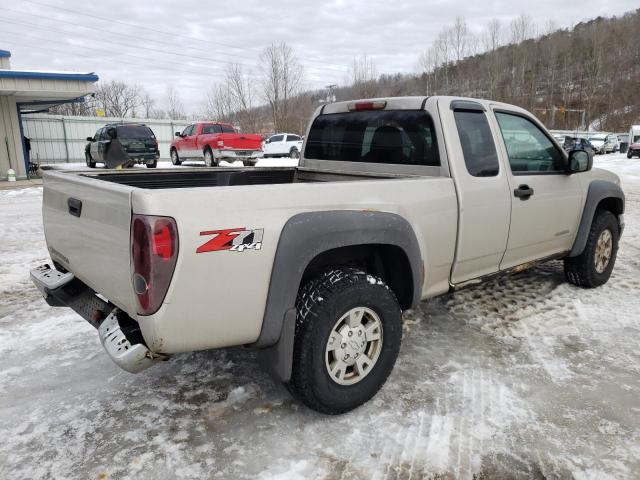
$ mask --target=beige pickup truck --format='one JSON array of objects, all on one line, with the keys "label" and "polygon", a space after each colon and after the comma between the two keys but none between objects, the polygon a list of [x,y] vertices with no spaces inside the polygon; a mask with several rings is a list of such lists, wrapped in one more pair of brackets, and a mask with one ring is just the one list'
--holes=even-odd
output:
[{"label": "beige pickup truck", "polygon": [[192,168],[145,171],[51,171],[44,174],[44,231],[52,263],[33,270],[30,276],[52,306],[70,306],[95,327],[108,354],[121,368],[134,373],[181,352],[244,345],[259,349],[258,359],[299,399],[311,408],[329,414],[344,413],[371,399],[392,371],[401,344],[401,313],[424,299],[440,295],[493,275],[520,270],[541,261],[563,258],[568,281],[582,287],[597,287],[610,279],[623,226],[624,196],[615,174],[592,168],[592,158],[584,150],[565,153],[539,121],[522,108],[490,101],[449,97],[402,97],[332,103],[322,106],[314,114],[306,134],[299,168]]}]

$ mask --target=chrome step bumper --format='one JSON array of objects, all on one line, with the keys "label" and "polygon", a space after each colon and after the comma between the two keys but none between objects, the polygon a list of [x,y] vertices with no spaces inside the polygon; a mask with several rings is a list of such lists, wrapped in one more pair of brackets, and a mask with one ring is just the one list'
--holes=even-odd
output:
[{"label": "chrome step bumper", "polygon": [[[30,271],[31,280],[42,294],[49,305],[57,307],[68,307],[72,309],[98,330],[100,341],[112,361],[125,371],[136,373],[150,367],[159,361],[167,359],[167,356],[151,352],[144,343],[137,342],[133,343],[127,335],[127,329],[123,329],[118,319],[119,315],[126,316],[126,314],[110,303],[97,296],[93,290],[69,272],[65,273],[60,272],[48,265],[43,265]],[[128,324],[134,323],[127,316]]]}]

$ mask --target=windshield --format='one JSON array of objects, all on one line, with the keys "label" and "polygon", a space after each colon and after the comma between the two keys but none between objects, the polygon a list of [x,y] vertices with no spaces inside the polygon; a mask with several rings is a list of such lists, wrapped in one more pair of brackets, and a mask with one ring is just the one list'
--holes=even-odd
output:
[{"label": "windshield", "polygon": [[138,139],[155,138],[153,132],[149,128],[145,126],[135,125],[123,125],[117,127],[117,138]]},{"label": "windshield", "polygon": [[355,112],[320,115],[314,120],[309,133],[305,149],[305,157],[310,159],[357,162],[435,166],[440,165],[435,133],[431,117],[424,111],[359,111]]}]

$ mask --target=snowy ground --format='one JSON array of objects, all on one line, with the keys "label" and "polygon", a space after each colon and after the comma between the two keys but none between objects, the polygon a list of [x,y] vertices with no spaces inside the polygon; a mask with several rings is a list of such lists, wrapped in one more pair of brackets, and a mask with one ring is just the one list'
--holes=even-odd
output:
[{"label": "snowy ground", "polygon": [[319,479],[519,478],[632,479],[640,476],[640,162],[617,155],[596,158],[596,163],[622,175],[627,195],[627,227],[611,282],[597,290],[581,290],[564,283],[560,262],[425,303],[406,315],[403,347],[393,374],[381,392],[368,404],[342,417],[325,417],[300,406],[258,368],[253,352],[241,348],[181,355],[136,376],[120,371],[103,353],[94,329],[70,311],[49,308],[27,279],[28,268],[47,261],[40,216],[41,188],[0,192],[0,479],[146,478]]}]

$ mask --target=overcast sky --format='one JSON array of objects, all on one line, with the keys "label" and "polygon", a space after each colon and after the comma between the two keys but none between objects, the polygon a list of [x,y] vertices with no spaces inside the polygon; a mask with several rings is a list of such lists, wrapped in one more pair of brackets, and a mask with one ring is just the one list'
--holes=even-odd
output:
[{"label": "overcast sky", "polygon": [[353,58],[364,53],[374,59],[379,74],[415,71],[419,54],[428,47],[441,29],[462,15],[472,31],[479,31],[492,18],[498,18],[505,25],[522,13],[529,14],[541,27],[551,20],[564,28],[600,15],[613,16],[638,8],[638,0],[597,1],[593,0],[521,0],[517,2],[505,0],[382,0],[337,0],[330,2],[295,0],[196,0],[111,0],[96,2],[81,0],[0,0],[0,49],[11,50],[13,69],[40,69],[94,71],[104,80],[118,79],[140,84],[156,97],[159,107],[163,107],[167,85],[173,85],[179,92],[188,111],[195,111],[211,86],[221,78],[228,61],[240,63],[257,75],[259,52],[272,42],[285,41],[294,49],[305,70],[305,87],[320,88],[331,83],[344,84]]}]

